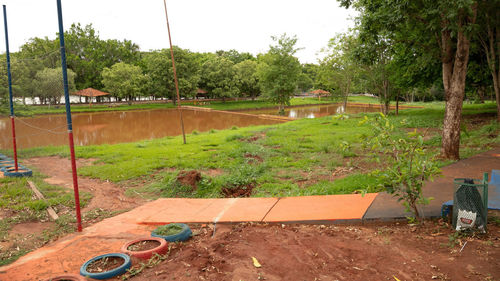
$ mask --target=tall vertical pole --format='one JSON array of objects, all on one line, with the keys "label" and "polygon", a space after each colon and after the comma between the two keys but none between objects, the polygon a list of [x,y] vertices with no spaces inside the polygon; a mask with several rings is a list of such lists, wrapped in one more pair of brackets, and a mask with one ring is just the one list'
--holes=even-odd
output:
[{"label": "tall vertical pole", "polygon": [[166,2],[166,0],[164,0],[165,16],[166,16],[167,28],[169,37],[170,49],[171,56],[173,68],[174,79],[177,97],[178,105],[177,107],[179,112],[180,117],[181,127],[183,138],[183,143],[186,144],[186,140],[184,128],[182,112],[181,108],[181,104],[179,91],[178,82],[175,63],[173,51],[173,47],[172,43],[170,30],[168,16]]},{"label": "tall vertical pole", "polygon": [[7,18],[6,9],[6,5],[3,5],[4,24],[5,30],[6,52],[7,69],[8,79],[9,102],[10,108],[10,114],[12,130],[13,144],[13,149],[15,166],[15,170],[18,171],[17,147],[16,142],[14,113],[13,104],[12,81],[11,74],[10,57],[9,46],[8,35]]},{"label": "tall vertical pole", "polygon": [[64,32],[62,14],[61,0],[57,0],[58,21],[59,25],[59,29],[60,49],[64,91],[68,132],[70,153],[71,155],[71,161],[73,181],[74,192],[76,213],[77,222],[77,226],[78,232],[82,232],[81,218],[79,197],[78,182],[77,176],[75,156],[73,135],[72,128],[72,123],[70,103],[69,94],[67,72],[66,54],[65,49],[64,36]]}]

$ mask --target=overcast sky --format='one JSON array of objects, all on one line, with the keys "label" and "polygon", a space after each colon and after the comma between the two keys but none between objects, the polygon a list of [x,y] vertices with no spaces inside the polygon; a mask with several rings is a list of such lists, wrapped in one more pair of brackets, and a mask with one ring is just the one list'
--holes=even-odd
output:
[{"label": "overcast sky", "polygon": [[[197,52],[213,52],[221,49],[226,50],[233,49],[254,54],[266,52],[271,41],[270,36],[285,33],[298,36],[298,46],[305,49],[296,53],[302,63],[309,62],[316,62],[318,53],[336,33],[345,32],[352,24],[351,18],[355,13],[338,6],[338,2],[334,0],[210,0],[167,0],[168,10],[173,44]],[[99,33],[101,39],[128,39],[139,45],[142,50],[168,48],[168,37],[164,12],[163,0],[62,0],[64,28],[68,30],[72,23],[78,22],[84,25],[91,23]],[[18,51],[19,47],[30,38],[47,36],[53,40],[58,29],[56,0],[0,0],[7,8],[10,48],[11,52]],[[1,23],[1,53],[5,52],[5,37]]]}]

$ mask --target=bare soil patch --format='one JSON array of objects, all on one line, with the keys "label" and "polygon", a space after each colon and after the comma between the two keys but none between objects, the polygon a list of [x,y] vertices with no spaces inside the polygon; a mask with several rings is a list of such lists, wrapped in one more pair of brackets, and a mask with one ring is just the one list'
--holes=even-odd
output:
[{"label": "bare soil patch", "polygon": [[253,184],[249,184],[247,185],[242,186],[227,188],[222,188],[222,194],[227,198],[246,197],[250,197],[251,194],[255,186]]},{"label": "bare soil patch", "polygon": [[220,175],[224,174],[224,170],[222,169],[208,169],[210,170],[202,171],[201,172],[202,174],[212,177],[220,176]]},{"label": "bare soil patch", "polygon": [[243,156],[247,159],[253,162],[262,163],[263,161],[262,157],[248,153],[247,153]]},{"label": "bare soil patch", "polygon": [[192,171],[182,171],[178,174],[177,178],[177,182],[178,182],[183,185],[188,186],[192,186],[193,190],[197,189],[197,184],[201,179],[201,173],[195,170],[190,170]]},{"label": "bare soil patch", "polygon": [[45,230],[49,229],[55,224],[52,222],[28,222],[26,223],[21,223],[14,225],[10,231],[9,230],[9,235],[25,235],[30,234],[41,233]]},{"label": "bare soil patch", "polygon": [[[142,205],[145,200],[138,198],[130,198],[124,195],[124,189],[110,182],[78,176],[78,181],[79,189],[85,191],[92,193],[93,197],[88,205],[82,211],[84,212],[99,208],[106,210],[117,210],[130,209]],[[43,174],[50,176],[44,180],[49,184],[58,185],[73,190],[73,181],[71,171],[71,163],[69,159],[57,157],[38,157],[25,160],[26,165],[35,167]],[[77,159],[77,167],[88,165],[92,165],[93,160],[85,159]]]},{"label": "bare soil patch", "polygon": [[[256,224],[218,225],[213,237],[213,227],[192,227],[198,234],[186,243],[171,245],[169,256],[157,266],[145,270],[130,280],[395,280],[394,276],[400,280],[498,280],[500,276],[500,226],[489,225],[489,234],[481,237],[471,237],[455,239],[456,244],[450,245],[451,227],[446,223],[435,221],[428,222],[423,226],[412,226],[405,223],[384,225],[347,226],[321,225],[276,225]],[[256,258],[262,267],[254,267],[252,257]]]}]

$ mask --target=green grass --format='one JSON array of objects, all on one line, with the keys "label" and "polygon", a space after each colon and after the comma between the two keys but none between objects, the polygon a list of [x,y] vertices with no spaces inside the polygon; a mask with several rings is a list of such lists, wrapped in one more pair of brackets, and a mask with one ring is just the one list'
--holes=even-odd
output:
[{"label": "green grass", "polygon": [[[50,185],[43,181],[43,177],[39,173],[35,172],[33,177],[27,178],[12,178],[8,177],[0,178],[0,208],[15,211],[22,211],[26,209],[29,209],[33,211],[44,211],[50,206],[54,207],[63,206],[72,207],[74,204],[74,199],[72,191],[61,187]],[[45,200],[39,199],[34,199],[34,194],[27,182],[28,180],[32,181],[40,192],[44,195]],[[90,194],[83,191],[80,200],[83,207],[90,199]]]}]

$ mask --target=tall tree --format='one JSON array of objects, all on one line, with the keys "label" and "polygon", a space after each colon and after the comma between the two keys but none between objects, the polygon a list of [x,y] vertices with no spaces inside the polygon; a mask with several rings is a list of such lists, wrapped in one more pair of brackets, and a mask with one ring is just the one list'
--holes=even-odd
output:
[{"label": "tall tree", "polygon": [[271,101],[279,105],[279,110],[280,114],[284,114],[284,106],[290,104],[290,100],[297,87],[298,80],[301,73],[301,66],[299,60],[294,55],[298,50],[295,46],[297,42],[296,36],[291,37],[284,34],[279,37],[273,36],[271,37],[275,44],[270,46],[270,50],[264,55],[260,57],[261,62],[257,71],[261,88],[264,96],[268,97]]},{"label": "tall tree", "polygon": [[253,60],[246,60],[234,65],[236,75],[237,85],[240,91],[248,95],[254,100],[256,96],[260,93],[260,89],[258,83],[257,71],[257,67],[258,63]]},{"label": "tall tree", "polygon": [[230,60],[235,64],[237,64],[246,60],[255,60],[255,57],[251,54],[247,52],[243,52],[241,53],[234,49],[232,49],[228,51],[220,50],[216,51],[216,55],[219,56],[226,58]]},{"label": "tall tree", "polygon": [[116,63],[121,62],[132,64],[138,63],[139,57],[139,47],[130,41],[126,40],[122,41],[114,40],[101,40],[97,32],[90,24],[83,27],[79,24],[72,24],[70,29],[65,32],[65,36],[67,55],[67,61],[68,67],[74,70],[77,75],[75,82],[77,89],[81,89],[91,87],[99,89],[103,88],[101,73],[105,67],[110,67]]},{"label": "tall tree", "polygon": [[142,72],[141,68],[139,66],[131,65],[122,62],[114,64],[111,68],[105,68],[102,73],[103,78],[102,82],[105,87],[105,90],[109,91],[113,95],[119,98],[126,98],[129,104],[131,104],[134,97],[140,96],[143,91],[145,82],[145,77]]},{"label": "tall tree", "polygon": [[[174,103],[176,103],[176,95],[173,72],[171,57],[169,49],[164,49],[159,51],[155,51],[144,55],[142,62],[144,71],[150,79],[150,87],[149,92],[156,96],[171,98]],[[195,97],[199,79],[199,66],[194,55],[190,51],[174,46],[173,51],[177,71],[180,95],[182,97]]]},{"label": "tall tree", "polygon": [[469,49],[477,14],[478,0],[450,1],[441,0],[435,1],[416,0],[412,1],[384,0],[339,0],[344,7],[354,6],[360,13],[358,20],[360,27],[360,33],[383,35],[395,42],[421,49],[419,53],[433,56],[441,61],[443,85],[445,93],[446,106],[443,124],[442,143],[442,157],[450,159],[459,159],[460,133],[460,127],[462,107],[465,90],[465,82],[469,57]]},{"label": "tall tree", "polygon": [[201,72],[201,83],[210,95],[223,99],[224,102],[226,98],[235,96],[240,92],[237,86],[236,73],[234,66],[234,63],[230,60],[223,57],[213,57],[207,61],[202,65]]},{"label": "tall tree", "polygon": [[354,53],[358,42],[355,34],[345,33],[347,34],[340,34],[330,40],[326,50],[327,56],[320,61],[320,68],[318,78],[318,84],[319,88],[323,88],[332,92],[336,92],[344,103],[344,109],[347,105],[348,95],[359,77],[362,70],[355,58]]},{"label": "tall tree", "polygon": [[[34,80],[35,88],[35,94],[41,101],[48,102],[50,106],[50,104],[57,104],[60,102],[60,98],[64,95],[64,90],[63,85],[61,81],[62,73],[62,68],[53,68],[55,69],[46,68],[38,72],[35,76],[35,82]],[[69,68],[67,72],[68,76],[68,82],[70,91],[74,91],[75,87],[74,85],[75,73],[71,70]]]},{"label": "tall tree", "polygon": [[500,1],[496,0],[491,1],[481,0],[479,2],[478,24],[479,26],[477,35],[484,52],[491,75],[497,104],[497,121],[500,122]]}]

